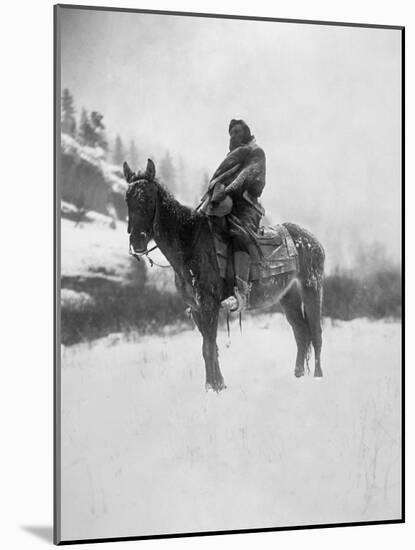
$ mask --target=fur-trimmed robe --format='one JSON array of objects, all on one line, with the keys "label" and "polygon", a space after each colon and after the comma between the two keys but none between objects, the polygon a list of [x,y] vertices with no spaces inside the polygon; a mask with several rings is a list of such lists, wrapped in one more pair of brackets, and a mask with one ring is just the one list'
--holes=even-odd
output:
[{"label": "fur-trimmed robe", "polygon": [[211,180],[212,185],[218,179],[226,188],[228,193],[232,198],[236,199],[242,196],[243,191],[247,190],[252,198],[257,199],[261,194],[265,185],[266,158],[263,149],[258,146],[253,138],[247,145],[243,145],[230,152],[214,173]]},{"label": "fur-trimmed robe", "polygon": [[[243,145],[231,151],[217,169],[212,177],[210,187],[211,191],[210,200],[214,202],[215,198],[215,188],[225,186],[227,194],[234,200],[231,214],[227,216],[227,220],[215,221],[215,227],[220,232],[224,232],[233,237],[234,249],[247,249],[252,238],[259,226],[261,218],[260,207],[258,203],[258,198],[261,194],[265,185],[266,160],[264,150],[258,146],[253,138],[247,145]],[[243,195],[246,190],[248,193],[249,203]],[[252,236],[249,236],[246,231]]]}]

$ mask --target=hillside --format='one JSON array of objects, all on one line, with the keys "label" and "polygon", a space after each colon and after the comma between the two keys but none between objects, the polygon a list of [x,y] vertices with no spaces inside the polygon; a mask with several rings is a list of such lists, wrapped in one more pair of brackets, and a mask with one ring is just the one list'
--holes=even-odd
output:
[{"label": "hillside", "polygon": [[[87,212],[80,222],[73,218],[78,210],[69,203],[62,202],[61,213],[61,273],[62,343],[69,344],[94,339],[114,331],[149,330],[153,331],[162,330],[166,324],[175,324],[178,330],[181,324],[188,322],[185,313],[185,305],[175,291],[173,270],[150,266],[144,258],[139,262],[128,254],[128,236],[126,223],[92,211]],[[159,265],[167,265],[167,261],[158,250],[150,254]]]},{"label": "hillside", "polygon": [[61,137],[61,180],[60,184],[62,200],[104,214],[114,213],[120,220],[125,220],[127,213],[124,199],[126,184],[122,174],[121,167],[113,165],[105,160],[105,152],[99,147],[89,147],[81,144],[74,138],[62,132]]}]

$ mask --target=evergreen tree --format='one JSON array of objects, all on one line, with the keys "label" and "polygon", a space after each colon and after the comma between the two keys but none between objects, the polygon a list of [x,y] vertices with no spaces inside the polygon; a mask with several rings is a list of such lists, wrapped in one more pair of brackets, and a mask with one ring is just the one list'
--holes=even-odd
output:
[{"label": "evergreen tree", "polygon": [[162,182],[169,188],[171,192],[175,192],[175,183],[176,175],[172,159],[170,153],[167,151],[160,164],[160,177]]},{"label": "evergreen tree", "polygon": [[98,146],[107,151],[108,149],[108,144],[105,133],[105,127],[102,121],[103,115],[96,111],[92,111],[90,117],[90,121],[93,133],[92,144],[94,146]]},{"label": "evergreen tree", "polygon": [[73,136],[77,135],[76,134],[76,126],[75,111],[73,103],[73,98],[70,93],[68,87],[63,90],[61,101],[61,131],[66,134]]},{"label": "evergreen tree", "polygon": [[132,141],[131,139],[128,154],[128,161],[133,170],[137,170],[139,162],[139,155],[137,147],[133,139]]},{"label": "evergreen tree", "polygon": [[81,112],[78,134],[78,138],[81,144],[91,146],[93,139],[93,131],[90,122],[88,114],[84,107]]},{"label": "evergreen tree", "polygon": [[98,146],[107,151],[108,145],[105,134],[105,125],[102,123],[103,115],[94,110],[89,117],[87,110],[82,108],[78,136],[80,143],[92,147],[96,147]]},{"label": "evergreen tree", "polygon": [[124,147],[120,135],[117,135],[115,140],[113,153],[112,158],[112,162],[117,165],[121,166],[125,159]]}]

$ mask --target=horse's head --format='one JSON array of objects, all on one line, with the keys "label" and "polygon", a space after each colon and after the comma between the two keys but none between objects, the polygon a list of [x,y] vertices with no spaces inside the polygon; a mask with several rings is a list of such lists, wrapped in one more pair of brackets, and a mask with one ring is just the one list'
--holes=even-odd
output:
[{"label": "horse's head", "polygon": [[155,166],[152,160],[148,159],[147,166],[144,173],[139,172],[134,173],[125,161],[123,165],[124,176],[128,184],[128,188],[126,194],[126,199],[128,210],[128,232],[130,236],[130,250],[133,255],[138,255],[142,254],[147,250],[147,246],[153,235],[153,224],[156,206],[157,187],[155,181]]}]

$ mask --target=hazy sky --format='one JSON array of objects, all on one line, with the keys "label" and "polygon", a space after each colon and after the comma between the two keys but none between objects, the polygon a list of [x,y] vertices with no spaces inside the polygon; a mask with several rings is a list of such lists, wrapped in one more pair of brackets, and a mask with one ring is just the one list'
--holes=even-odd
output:
[{"label": "hazy sky", "polygon": [[355,233],[362,233],[365,241],[384,241],[394,258],[399,258],[401,151],[401,41],[400,31],[283,23],[213,19],[64,9],[62,13],[62,87],[69,87],[75,98],[76,107],[102,111],[110,135],[120,134],[127,139],[134,137],[145,156],[155,156],[160,147],[181,155],[187,164],[207,169],[211,174],[228,150],[227,128],[230,118],[245,118],[267,156],[267,184],[262,201],[276,221],[290,220],[308,224],[308,228],[327,233],[332,241],[331,246]]}]

